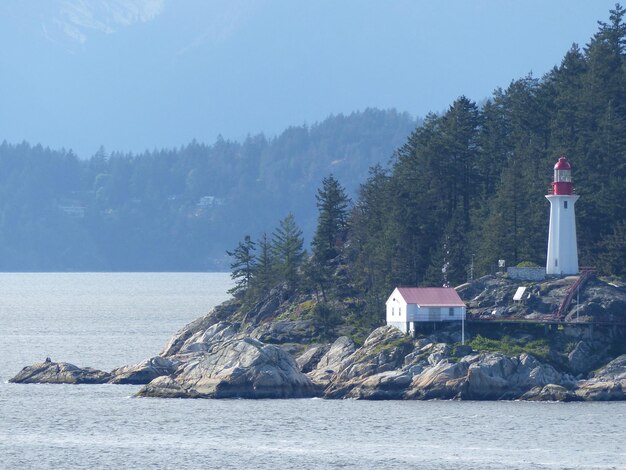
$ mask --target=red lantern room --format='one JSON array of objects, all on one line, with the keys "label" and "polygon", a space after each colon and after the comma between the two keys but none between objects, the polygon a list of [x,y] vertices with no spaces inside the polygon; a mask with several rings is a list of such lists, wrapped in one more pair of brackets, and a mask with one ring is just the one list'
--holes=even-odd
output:
[{"label": "red lantern room", "polygon": [[557,195],[572,195],[574,192],[572,183],[571,166],[565,156],[561,156],[554,167],[554,179],[552,185],[552,194]]}]

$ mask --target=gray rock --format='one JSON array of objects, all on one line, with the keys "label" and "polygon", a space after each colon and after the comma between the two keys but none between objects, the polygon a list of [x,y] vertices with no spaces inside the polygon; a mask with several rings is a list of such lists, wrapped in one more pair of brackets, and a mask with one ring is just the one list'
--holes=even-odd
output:
[{"label": "gray rock", "polygon": [[621,355],[610,362],[595,372],[592,378],[588,380],[579,381],[577,384],[576,394],[584,400],[593,401],[626,400],[626,355]]},{"label": "gray rock", "polygon": [[604,366],[599,369],[593,374],[593,378],[598,379],[605,380],[626,380],[626,353],[614,359]]},{"label": "gray rock", "polygon": [[446,343],[438,343],[433,346],[431,350],[427,360],[430,365],[435,365],[441,361],[450,357],[451,349]]},{"label": "gray rock", "polygon": [[135,396],[142,397],[177,398],[205,398],[204,396],[192,389],[187,389],[171,377],[167,376],[162,376],[153,380],[139,391]]},{"label": "gray rock", "polygon": [[169,357],[179,353],[184,344],[193,336],[200,332],[203,332],[213,325],[221,321],[229,319],[236,311],[240,304],[234,301],[228,301],[216,307],[208,314],[203,317],[199,318],[188,324],[181,329],[169,339],[163,350],[159,354],[160,356]]},{"label": "gray rock", "polygon": [[61,384],[98,384],[105,383],[112,377],[109,373],[90,368],[80,368],[72,364],[63,362],[53,362],[47,359],[46,361],[28,366],[22,369],[16,376],[8,381],[12,383],[38,383]]},{"label": "gray rock", "polygon": [[176,363],[166,358],[156,356],[145,360],[138,364],[130,365],[115,369],[111,373],[112,378],[108,382],[115,384],[133,384],[142,385],[147,384],[157,377],[170,375],[174,373],[176,369]]},{"label": "gray rock", "polygon": [[579,401],[582,399],[573,392],[562,386],[553,384],[548,384],[542,387],[538,386],[533,388],[520,397],[522,400],[533,401],[558,401],[562,402]]},{"label": "gray rock", "polygon": [[312,381],[317,384],[324,387],[328,384],[336,372],[344,368],[344,364],[351,355],[355,352],[356,348],[355,343],[349,338],[344,336],[338,338],[331,346],[327,353],[320,359],[315,369],[307,374]]},{"label": "gray rock", "polygon": [[463,398],[479,400],[510,399],[518,398],[533,387],[542,387],[548,384],[557,384],[571,389],[574,385],[574,379],[570,375],[561,373],[548,364],[544,364],[528,354],[523,354],[512,358],[500,353],[482,353],[470,366],[468,370],[467,385],[463,391]]},{"label": "gray rock", "polygon": [[614,380],[604,381],[590,380],[580,382],[574,393],[582,399],[588,401],[611,401],[626,400],[626,380]]},{"label": "gray rock", "polygon": [[585,341],[579,341],[574,348],[568,355],[568,364],[571,371],[577,374],[589,372],[598,362],[598,358],[593,353],[591,346]]},{"label": "gray rock", "polygon": [[435,365],[425,370],[420,374],[414,377],[407,392],[405,393],[404,398],[425,400],[432,399],[451,399],[459,396],[462,388],[466,381],[469,364],[465,362],[451,363],[447,361],[442,361]]},{"label": "gray rock", "polygon": [[405,357],[413,348],[412,339],[392,326],[385,326],[376,329],[368,337],[361,348],[357,350],[342,363],[342,367],[335,373],[325,391],[326,396],[332,398],[346,397],[350,390],[370,376],[402,367]]},{"label": "gray rock", "polygon": [[210,351],[217,345],[232,337],[238,332],[238,328],[230,322],[224,321],[220,321],[204,329],[200,330],[195,333],[186,339],[177,352],[177,356],[193,353]]},{"label": "gray rock", "polygon": [[[157,379],[141,390],[140,396],[170,397],[174,388],[177,394],[183,394],[187,391],[194,396],[217,398],[297,398],[314,396],[319,392],[309,378],[301,373],[294,359],[277,346],[264,344],[256,339],[247,337],[242,339],[236,338],[225,342],[211,351],[200,353],[188,362],[180,367],[172,378],[178,386],[161,378]],[[160,384],[164,384],[165,388],[162,394]]]},{"label": "gray rock", "polygon": [[260,325],[249,335],[266,343],[276,344],[291,343],[309,343],[316,334],[316,330],[312,320],[278,320],[280,321],[267,322]]},{"label": "gray rock", "polygon": [[304,373],[308,373],[315,369],[319,363],[321,359],[330,349],[330,345],[317,345],[309,348],[302,354],[295,359],[300,369]]},{"label": "gray rock", "polygon": [[412,379],[412,374],[408,372],[394,370],[373,375],[367,378],[352,388],[345,397],[347,398],[377,400],[393,400],[402,399],[406,390],[411,383]]}]

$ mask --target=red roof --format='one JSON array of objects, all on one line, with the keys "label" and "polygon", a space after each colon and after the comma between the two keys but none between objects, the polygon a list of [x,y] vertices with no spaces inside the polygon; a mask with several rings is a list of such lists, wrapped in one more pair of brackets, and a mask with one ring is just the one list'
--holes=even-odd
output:
[{"label": "red roof", "polygon": [[571,170],[571,166],[567,160],[565,156],[561,156],[557,162],[554,167],[555,170]]},{"label": "red roof", "polygon": [[440,306],[461,307],[465,305],[454,288],[425,288],[399,287],[397,289],[407,304],[416,304],[422,306]]}]

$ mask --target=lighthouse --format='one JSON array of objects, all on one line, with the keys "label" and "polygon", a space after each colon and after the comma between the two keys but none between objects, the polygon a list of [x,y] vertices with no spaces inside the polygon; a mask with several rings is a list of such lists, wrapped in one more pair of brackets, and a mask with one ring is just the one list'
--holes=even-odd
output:
[{"label": "lighthouse", "polygon": [[546,275],[573,275],[579,273],[575,217],[575,204],[579,196],[574,194],[571,165],[563,155],[554,166],[554,176],[551,191],[546,197],[550,203],[550,214],[546,269]]}]

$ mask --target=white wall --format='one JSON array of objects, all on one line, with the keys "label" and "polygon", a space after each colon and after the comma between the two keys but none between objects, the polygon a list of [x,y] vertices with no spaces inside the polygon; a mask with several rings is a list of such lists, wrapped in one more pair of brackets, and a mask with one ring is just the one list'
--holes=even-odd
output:
[{"label": "white wall", "polygon": [[576,232],[575,215],[574,206],[579,196],[575,195],[547,195],[546,197],[550,203],[550,217],[546,269],[547,275],[569,275],[578,274],[579,270],[578,261]]},{"label": "white wall", "polygon": [[386,320],[387,324],[390,324],[398,322],[407,322],[407,305],[397,290],[396,288],[386,303]]}]

